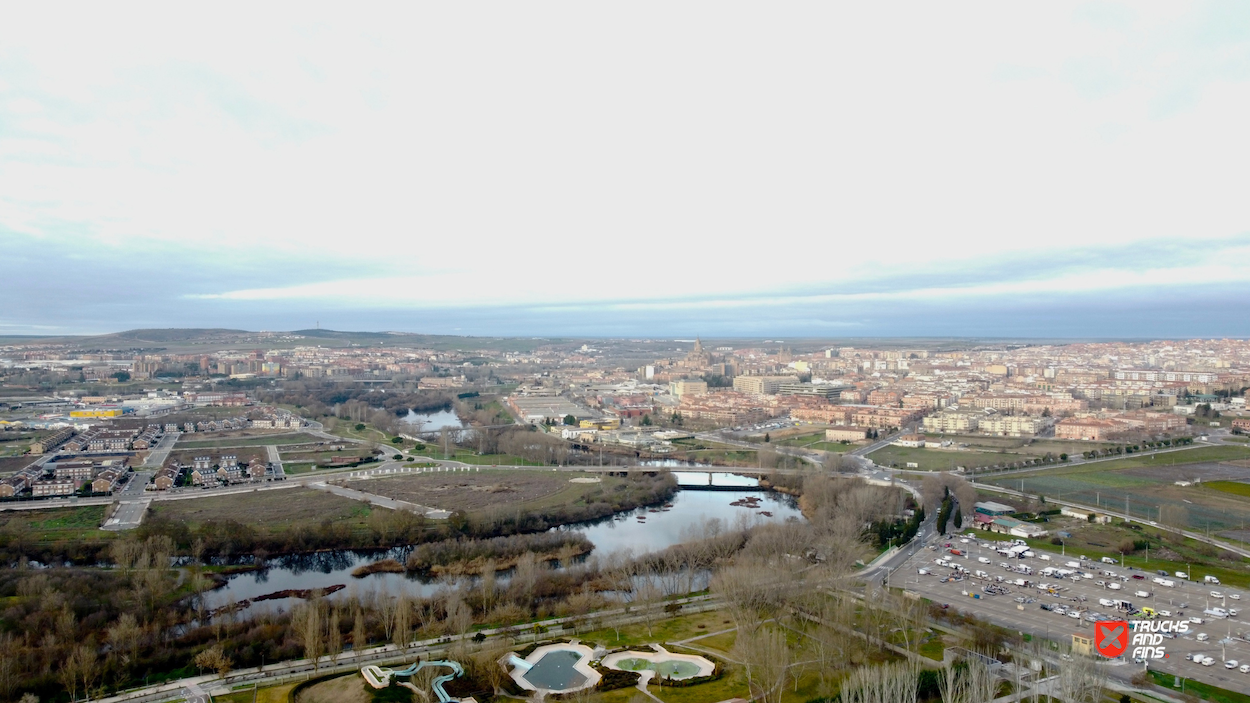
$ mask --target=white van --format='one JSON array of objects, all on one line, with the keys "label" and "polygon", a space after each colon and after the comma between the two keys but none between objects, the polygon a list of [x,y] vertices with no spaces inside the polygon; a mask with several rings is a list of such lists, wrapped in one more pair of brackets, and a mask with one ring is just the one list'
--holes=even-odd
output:
[{"label": "white van", "polygon": [[991,563],[990,559],[989,559],[985,557],[978,557],[978,562],[984,564],[989,564]]},{"label": "white van", "polygon": [[1139,598],[1148,598],[1152,595],[1149,591],[1137,590],[1134,595]]},{"label": "white van", "polygon": [[1209,575],[1204,576],[1204,583],[1208,584],[1219,585],[1221,581],[1216,577]]},{"label": "white van", "polygon": [[1198,633],[1196,636],[1196,640],[1200,642],[1204,642],[1209,640],[1209,635],[1206,633]]}]

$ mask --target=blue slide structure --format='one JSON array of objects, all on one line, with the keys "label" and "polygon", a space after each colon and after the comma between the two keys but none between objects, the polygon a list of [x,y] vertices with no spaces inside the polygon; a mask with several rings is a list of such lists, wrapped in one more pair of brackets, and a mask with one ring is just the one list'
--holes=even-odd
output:
[{"label": "blue slide structure", "polygon": [[[451,703],[454,699],[444,690],[443,685],[455,678],[463,675],[463,668],[458,662],[442,660],[434,661],[419,661],[405,669],[399,670],[383,669],[375,666],[365,667],[361,672],[374,688],[384,688],[391,676],[411,677],[423,668],[430,667],[447,667],[451,669],[451,673],[441,675],[431,680],[431,689],[440,703]],[[416,687],[407,682],[399,684],[417,691]],[[373,671],[364,671],[368,669]]]}]

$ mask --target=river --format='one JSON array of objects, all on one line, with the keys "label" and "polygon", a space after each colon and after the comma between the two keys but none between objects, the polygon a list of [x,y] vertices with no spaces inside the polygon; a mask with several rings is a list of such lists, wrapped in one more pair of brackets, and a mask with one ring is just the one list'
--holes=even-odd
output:
[{"label": "river", "polygon": [[419,413],[409,410],[407,415],[401,419],[405,422],[414,425],[420,424],[422,432],[438,431],[444,428],[462,429],[465,425],[451,408],[432,413]]},{"label": "river", "polygon": [[[553,529],[583,531],[595,546],[594,554],[603,556],[617,551],[638,555],[660,550],[690,539],[708,519],[719,519],[726,530],[757,523],[780,522],[791,518],[802,519],[796,504],[791,497],[769,491],[747,489],[732,491],[682,490],[675,495],[668,510],[640,508],[593,522],[575,524]],[[449,582],[436,579],[425,580],[405,574],[379,573],[357,579],[350,574],[357,567],[384,558],[394,558],[403,563],[409,551],[406,546],[383,551],[361,551],[345,550],[273,557],[264,571],[239,574],[231,577],[225,586],[205,594],[205,606],[211,609],[287,589],[311,589],[343,584],[348,587],[329,598],[350,597],[354,592],[365,593],[375,589],[393,594],[406,591],[414,596],[427,597],[448,586]],[[254,615],[263,610],[290,610],[300,599],[284,598],[253,603],[240,612]],[[758,508],[730,505],[745,498],[758,498]],[[733,480],[730,474],[717,474],[716,482]],[[505,583],[509,574],[499,573],[499,584]],[[701,478],[707,474],[688,472]],[[742,480],[756,480],[738,476]]]}]

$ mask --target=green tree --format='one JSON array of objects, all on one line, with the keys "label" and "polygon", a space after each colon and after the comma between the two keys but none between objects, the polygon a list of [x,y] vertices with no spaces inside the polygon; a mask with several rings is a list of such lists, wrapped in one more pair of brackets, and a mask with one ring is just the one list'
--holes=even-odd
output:
[{"label": "green tree", "polygon": [[366,425],[362,423],[357,423],[354,427],[355,431],[362,431],[365,429]]},{"label": "green tree", "polygon": [[641,421],[641,425],[648,426],[652,425],[652,421],[648,414],[644,414]]},{"label": "green tree", "polygon": [[769,444],[770,440],[770,434],[766,433],[764,437],[764,442]]},{"label": "green tree", "polygon": [[131,378],[131,374],[127,371],[119,371],[111,375],[111,377],[122,383],[128,382]]},{"label": "green tree", "polygon": [[568,426],[572,426],[577,425],[578,422],[576,416],[569,414],[564,417],[563,421],[564,425]]}]

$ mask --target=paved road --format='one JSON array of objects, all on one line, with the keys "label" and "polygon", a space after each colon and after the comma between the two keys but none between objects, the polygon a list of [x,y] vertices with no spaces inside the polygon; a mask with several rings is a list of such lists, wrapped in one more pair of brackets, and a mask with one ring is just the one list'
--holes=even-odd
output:
[{"label": "paved road", "polygon": [[137,528],[142,522],[144,516],[151,502],[150,497],[136,500],[123,500],[119,502],[117,508],[112,516],[100,528],[109,531],[119,531]]},{"label": "paved road", "polygon": [[181,436],[180,432],[170,432],[163,435],[157,445],[149,454],[142,465],[145,468],[157,469],[161,467],[168,457],[170,451]]},{"label": "paved road", "polygon": [[269,463],[275,467],[275,472],[280,475],[284,475],[284,471],[283,466],[278,449],[276,445],[267,445],[266,447]]},{"label": "paved road", "polygon": [[[1042,603],[1080,606],[1113,618],[1124,614],[1098,604],[1100,599],[1125,599],[1137,606],[1147,605],[1173,613],[1160,621],[1195,616],[1205,619],[1202,624],[1191,624],[1187,634],[1162,641],[1169,657],[1151,662],[1151,669],[1189,677],[1232,690],[1250,690],[1250,675],[1223,668],[1225,658],[1250,664],[1250,643],[1234,638],[1222,645],[1219,641],[1228,637],[1250,636],[1250,592],[1175,579],[1177,586],[1171,589],[1152,583],[1153,572],[1132,571],[1120,566],[1089,562],[1082,569],[1096,576],[1094,580],[1081,579],[1080,583],[1037,575],[1045,566],[1060,566],[1078,556],[1050,554],[1051,560],[1004,558],[974,540],[965,543],[957,536],[948,540],[961,549],[970,549],[969,557],[956,558],[942,550],[920,549],[891,579],[891,584],[919,594],[934,601],[977,614],[1009,629],[1062,642],[1076,632],[1092,636],[1093,624],[1039,608]],[[971,578],[940,583],[952,570],[938,567],[933,561],[940,556],[962,563],[970,572],[985,571],[991,577],[1017,578],[1057,585],[1061,589],[1056,597],[1033,587],[1008,586],[1008,595],[990,595],[981,590],[986,581]],[[1121,575],[1145,575],[1143,580],[1131,579],[1117,591],[1096,585],[1096,580],[1119,581],[1098,574],[1105,569]],[[1201,613],[1208,605],[1235,608],[1245,603],[1244,612],[1224,620],[1211,620]],[[1185,660],[1185,654],[1197,652],[1216,658],[1216,664],[1208,668]],[[1128,663],[1121,665],[1115,676],[1127,679],[1141,667],[1132,663],[1130,649]],[[1031,577],[1001,568],[1002,564],[1031,566],[1035,573]],[[1227,596],[1219,602],[1209,596],[1213,589]],[[1135,595],[1137,589],[1153,593],[1145,599]],[[1200,643],[1196,638],[1197,633],[1206,633],[1210,639]],[[1016,603],[1016,597],[1037,599],[1027,603]],[[920,567],[931,570],[929,575],[918,575]],[[1233,592],[1241,596],[1240,600],[1227,599]],[[990,560],[989,565],[978,561],[979,556]],[[972,592],[982,596],[972,600]],[[1072,602],[1083,596],[1085,601]]]},{"label": "paved road", "polygon": [[146,487],[154,472],[150,471],[137,471],[132,473],[130,478],[120,491],[115,492],[114,497],[122,499],[128,499],[140,497],[144,495]]}]

